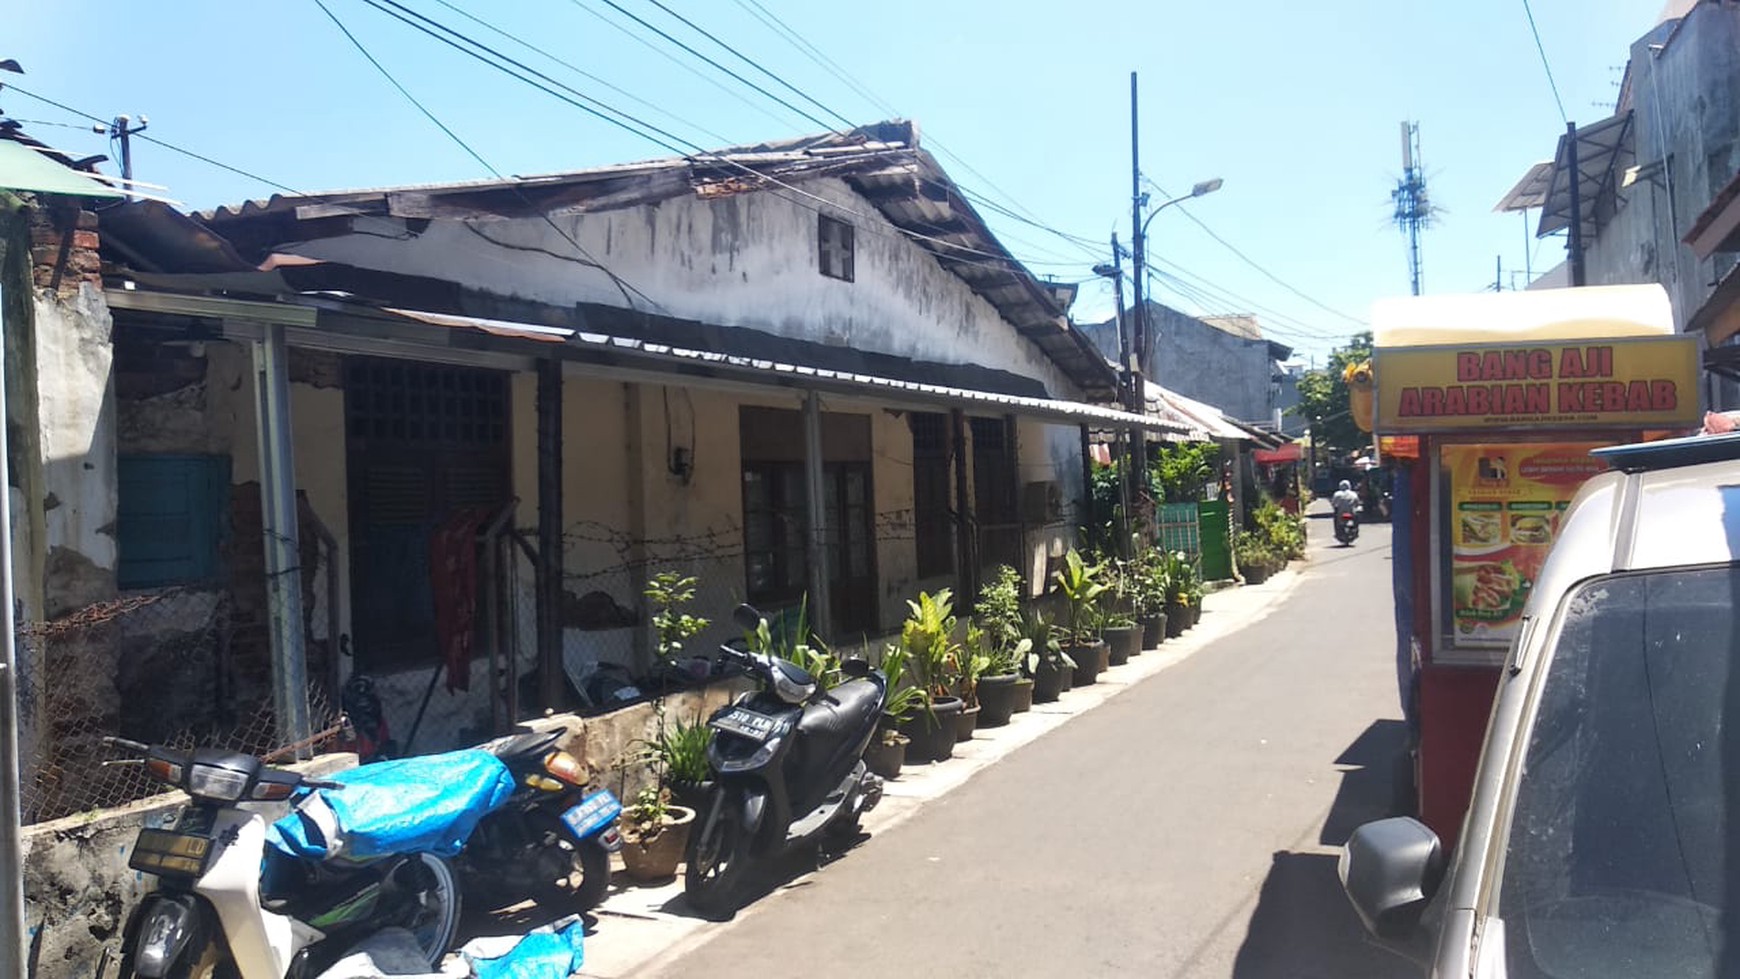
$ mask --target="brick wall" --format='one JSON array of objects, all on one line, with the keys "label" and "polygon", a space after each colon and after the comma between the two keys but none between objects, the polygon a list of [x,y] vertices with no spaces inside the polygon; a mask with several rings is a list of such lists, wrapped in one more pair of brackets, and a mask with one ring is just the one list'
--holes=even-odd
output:
[{"label": "brick wall", "polygon": [[31,256],[33,281],[38,288],[56,290],[63,298],[76,294],[81,283],[88,282],[101,287],[101,261],[99,255],[98,217],[94,212],[82,210],[61,198],[38,198],[39,205],[30,211]]}]

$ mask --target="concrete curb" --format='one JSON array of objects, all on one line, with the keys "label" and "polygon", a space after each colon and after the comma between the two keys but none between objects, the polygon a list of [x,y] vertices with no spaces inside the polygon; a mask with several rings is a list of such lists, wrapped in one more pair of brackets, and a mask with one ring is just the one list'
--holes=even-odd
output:
[{"label": "concrete curb", "polygon": [[[887,785],[883,803],[864,818],[864,828],[871,838],[860,845],[874,845],[877,836],[902,823],[1013,752],[1126,691],[1268,615],[1297,587],[1304,574],[1291,566],[1259,585],[1225,589],[1205,594],[1202,620],[1195,628],[1103,674],[1095,685],[1075,688],[1056,702],[1038,705],[1002,728],[980,730],[972,740],[959,744],[950,761],[910,766]],[[596,936],[588,936],[585,967],[575,975],[592,979],[614,979],[660,969],[712,940],[731,924],[708,922],[668,910],[681,904],[681,878],[666,885],[615,890],[597,910]],[[782,890],[801,885],[811,874],[802,874],[741,912],[737,921],[759,913]]]}]

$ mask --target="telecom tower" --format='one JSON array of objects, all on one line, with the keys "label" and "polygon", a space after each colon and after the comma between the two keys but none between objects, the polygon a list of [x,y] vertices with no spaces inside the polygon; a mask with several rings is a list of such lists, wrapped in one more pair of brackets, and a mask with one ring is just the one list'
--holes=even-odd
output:
[{"label": "telecom tower", "polygon": [[1425,180],[1420,163],[1419,130],[1418,124],[1413,122],[1401,122],[1401,130],[1404,171],[1391,195],[1395,204],[1394,222],[1408,237],[1412,294],[1418,296],[1422,291],[1422,263],[1420,245],[1420,231],[1430,225],[1433,212],[1428,196]]}]

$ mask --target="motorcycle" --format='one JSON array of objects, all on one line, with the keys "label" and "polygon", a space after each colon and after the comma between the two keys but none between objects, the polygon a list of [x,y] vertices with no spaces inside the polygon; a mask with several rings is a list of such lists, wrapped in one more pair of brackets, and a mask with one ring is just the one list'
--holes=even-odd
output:
[{"label": "motorcycle", "polygon": [[1350,510],[1339,511],[1334,514],[1334,527],[1336,539],[1345,546],[1351,546],[1359,534],[1359,515],[1362,509],[1357,506]]},{"label": "motorcycle", "polygon": [[[107,743],[135,754],[149,778],[184,791],[191,800],[168,828],[142,827],[128,859],[131,869],[156,876],[158,884],[134,912],[123,935],[121,979],[208,979],[220,975],[252,979],[312,979],[361,941],[386,928],[405,928],[433,971],[453,941],[460,915],[460,890],[446,852],[460,847],[478,817],[507,799],[512,784],[501,763],[482,751],[375,764],[348,771],[336,782],[269,767],[258,757],[206,747],[189,751],[113,738]],[[290,815],[273,823],[243,804],[297,801]],[[347,833],[346,815],[361,823],[373,816],[377,828]]]},{"label": "motorcycle", "polygon": [[608,790],[587,793],[586,765],[571,754],[556,747],[557,731],[507,736],[479,746],[499,758],[513,775],[517,787],[504,806],[483,817],[457,860],[469,892],[484,895],[499,904],[528,896],[542,907],[567,913],[586,912],[602,902],[610,881],[610,854],[621,849],[622,841],[615,824],[622,810],[618,799]]},{"label": "motorcycle", "polygon": [[[759,680],[759,689],[714,713],[707,723],[714,733],[706,753],[714,787],[703,802],[686,854],[685,893],[692,907],[704,914],[727,917],[739,908],[752,867],[795,847],[824,839],[846,840],[856,834],[862,815],[881,800],[883,781],[868,771],[862,757],[880,721],[887,698],[887,678],[861,660],[848,660],[841,669],[852,678],[825,692],[807,670],[770,654],[752,654],[726,645],[721,654]],[[733,617],[747,631],[762,625],[762,614],[744,604]]]}]

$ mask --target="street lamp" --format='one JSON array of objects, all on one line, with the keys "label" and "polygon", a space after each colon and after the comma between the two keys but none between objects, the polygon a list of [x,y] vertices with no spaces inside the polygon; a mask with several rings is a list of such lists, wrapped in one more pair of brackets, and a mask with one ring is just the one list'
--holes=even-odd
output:
[{"label": "street lamp", "polygon": [[1140,230],[1139,237],[1145,237],[1148,223],[1161,211],[1167,207],[1217,191],[1222,187],[1224,182],[1222,178],[1216,177],[1195,184],[1189,193],[1163,202],[1153,209],[1143,223]]}]

